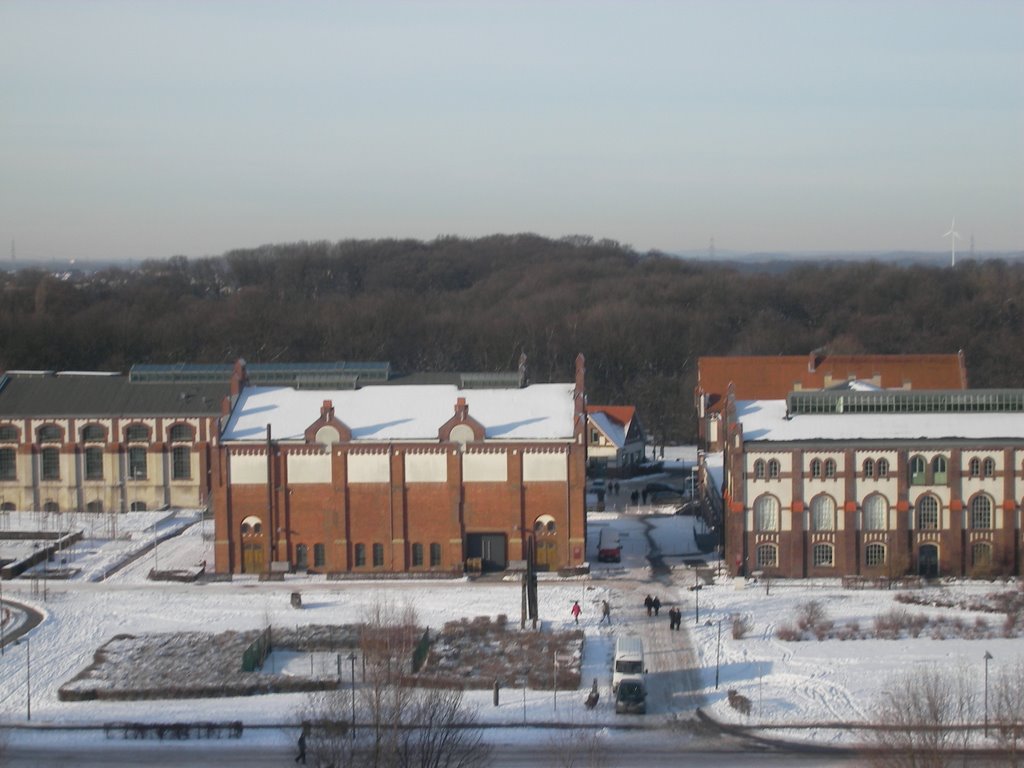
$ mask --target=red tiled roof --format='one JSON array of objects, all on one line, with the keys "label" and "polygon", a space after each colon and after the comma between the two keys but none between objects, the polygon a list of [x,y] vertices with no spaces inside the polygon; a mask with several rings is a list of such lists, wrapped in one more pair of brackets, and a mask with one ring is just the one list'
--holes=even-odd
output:
[{"label": "red tiled roof", "polygon": [[878,375],[881,388],[901,388],[908,384],[914,390],[967,389],[967,378],[960,354],[927,355],[811,355],[803,356],[758,356],[702,357],[698,359],[698,391],[711,396],[712,405],[723,398],[730,383],[734,385],[736,397],[743,400],[782,399],[798,385],[804,389],[820,389],[826,386],[826,377],[832,386],[852,378],[871,382]]},{"label": "red tiled roof", "polygon": [[587,413],[604,413],[616,421],[625,426],[630,424],[635,415],[635,406],[610,406],[586,405]]}]

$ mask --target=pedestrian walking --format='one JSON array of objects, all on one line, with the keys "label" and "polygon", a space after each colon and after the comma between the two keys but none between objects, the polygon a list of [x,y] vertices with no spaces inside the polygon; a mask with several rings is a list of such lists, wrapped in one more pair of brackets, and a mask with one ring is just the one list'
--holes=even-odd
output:
[{"label": "pedestrian walking", "polygon": [[298,754],[295,759],[295,763],[301,762],[304,766],[306,763],[306,733],[304,728],[299,737],[297,742],[298,750]]},{"label": "pedestrian walking", "polygon": [[656,618],[659,614],[661,603],[660,599],[656,595],[652,601],[652,605],[654,612]]},{"label": "pedestrian walking", "polygon": [[653,597],[649,594],[645,597],[644,604],[648,616],[652,616],[653,602]]},{"label": "pedestrian walking", "polygon": [[610,617],[610,606],[607,600],[602,600],[602,615],[601,619],[599,623],[603,623],[607,619],[609,626],[611,622]]},{"label": "pedestrian walking", "polygon": [[574,601],[573,605],[571,609],[571,613],[577,625],[579,624],[579,616],[581,612],[581,608],[578,601]]}]

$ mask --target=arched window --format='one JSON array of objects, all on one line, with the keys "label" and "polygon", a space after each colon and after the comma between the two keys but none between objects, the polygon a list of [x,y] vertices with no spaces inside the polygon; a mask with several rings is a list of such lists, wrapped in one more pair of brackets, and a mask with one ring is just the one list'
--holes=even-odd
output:
[{"label": "arched window", "polygon": [[992,501],[986,494],[978,494],[971,499],[970,504],[970,528],[975,529],[992,529]]},{"label": "arched window", "polygon": [[885,497],[880,494],[871,494],[864,500],[863,509],[864,529],[871,531],[886,530],[888,519],[888,503]]},{"label": "arched window", "polygon": [[878,460],[876,465],[877,475],[879,479],[884,479],[888,477],[889,471],[889,461],[883,458]]},{"label": "arched window", "polygon": [[143,512],[147,511],[147,506],[146,502],[142,501],[133,501],[130,505],[130,512]]},{"label": "arched window", "polygon": [[754,464],[754,479],[765,479],[765,462],[761,459],[757,459]]},{"label": "arched window", "polygon": [[412,548],[412,567],[422,567],[424,563],[424,549],[422,543],[413,543]]},{"label": "arched window", "polygon": [[933,484],[945,484],[947,481],[947,459],[943,456],[940,455],[933,457],[931,465],[933,480]]},{"label": "arched window", "polygon": [[754,507],[755,529],[758,531],[770,532],[779,530],[779,502],[774,496],[766,495],[761,495],[755,502]]},{"label": "arched window", "polygon": [[812,552],[813,563],[815,567],[829,567],[834,565],[834,550],[832,545],[823,543],[819,543],[814,545]]},{"label": "arched window", "polygon": [[4,502],[0,504],[0,512],[9,512],[16,511],[16,505],[12,502]]},{"label": "arched window", "polygon": [[990,544],[986,542],[976,542],[972,545],[971,552],[971,561],[973,567],[986,567],[991,565],[992,561],[992,548]]},{"label": "arched window", "polygon": [[174,424],[169,431],[169,440],[172,442],[192,442],[194,438],[194,431],[192,427],[186,424]]},{"label": "arched window", "polygon": [[43,506],[43,511],[46,513],[59,513],[60,509],[58,504],[52,500],[47,500]]},{"label": "arched window", "polygon": [[810,474],[812,478],[822,478],[822,462],[818,459],[813,459],[810,464]]},{"label": "arched window", "polygon": [[982,476],[988,478],[995,477],[995,461],[991,458],[985,458],[982,465]]},{"label": "arched window", "polygon": [[870,543],[865,548],[865,564],[869,567],[876,567],[884,565],[886,560],[886,549],[885,545],[878,543]]},{"label": "arched window", "polygon": [[262,522],[260,518],[256,516],[249,516],[244,519],[241,524],[241,532],[243,536],[250,536],[262,534]]},{"label": "arched window", "polygon": [[917,507],[918,529],[925,530],[937,530],[939,527],[939,508],[938,501],[934,496],[926,495],[920,498],[917,503]]},{"label": "arched window", "polygon": [[863,465],[863,475],[865,479],[871,479],[874,477],[875,469],[875,463],[873,459],[869,458],[864,460]]},{"label": "arched window", "polygon": [[81,442],[106,442],[106,429],[102,426],[94,424],[90,424],[83,427],[81,431]]},{"label": "arched window", "polygon": [[535,520],[534,527],[534,531],[536,535],[555,535],[557,532],[557,525],[553,516],[549,515],[542,515]]},{"label": "arched window", "polygon": [[915,456],[910,459],[909,466],[910,478],[910,484],[915,485],[926,484],[926,464],[925,459],[921,456]]},{"label": "arched window", "polygon": [[762,544],[757,547],[755,559],[756,567],[760,569],[774,567],[778,566],[778,550],[776,545],[770,544]]},{"label": "arched window", "polygon": [[17,428],[11,425],[5,425],[0,425],[0,442],[17,442],[19,439],[19,432]]},{"label": "arched window", "polygon": [[767,462],[768,476],[772,479],[776,479],[780,477],[780,465],[779,461],[775,459],[772,459]]},{"label": "arched window", "polygon": [[142,424],[130,424],[125,429],[125,438],[126,442],[149,442],[150,435],[150,431],[148,427]]},{"label": "arched window", "polygon": [[86,512],[93,514],[99,514],[103,512],[103,505],[101,501],[97,500],[93,500],[86,504]]},{"label": "arched window", "polygon": [[970,460],[968,466],[968,472],[971,477],[980,477],[981,464],[979,459],[975,457]]},{"label": "arched window", "polygon": [[54,425],[43,425],[37,429],[37,440],[39,443],[50,442],[60,442],[62,439],[62,430],[58,427]]},{"label": "arched window", "polygon": [[824,463],[824,476],[830,479],[836,477],[837,470],[837,466],[835,460],[831,459],[827,459]]},{"label": "arched window", "polygon": [[836,526],[835,503],[831,497],[825,494],[820,494],[812,499],[811,504],[811,522],[813,531],[834,531]]}]

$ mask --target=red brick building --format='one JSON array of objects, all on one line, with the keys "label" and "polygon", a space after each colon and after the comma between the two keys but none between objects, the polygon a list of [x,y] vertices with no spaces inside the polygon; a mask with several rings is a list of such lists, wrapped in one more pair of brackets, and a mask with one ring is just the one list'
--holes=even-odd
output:
[{"label": "red brick building", "polygon": [[212,463],[212,502],[216,524],[215,567],[219,573],[255,573],[294,569],[337,574],[414,573],[461,573],[466,567],[499,570],[524,557],[527,539],[535,539],[538,567],[551,570],[578,567],[584,562],[586,434],[583,356],[578,357],[574,382],[562,384],[526,384],[523,375],[464,375],[394,378],[387,376],[365,385],[357,375],[343,387],[251,386],[242,375]]}]

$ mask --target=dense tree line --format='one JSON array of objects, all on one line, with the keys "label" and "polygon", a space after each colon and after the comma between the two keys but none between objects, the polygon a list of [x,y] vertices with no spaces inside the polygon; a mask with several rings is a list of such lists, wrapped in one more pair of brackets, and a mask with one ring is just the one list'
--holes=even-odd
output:
[{"label": "dense tree line", "polygon": [[1024,264],[1004,261],[962,262],[955,269],[865,262],[795,264],[784,270],[754,271],[732,264],[684,260],[581,236],[552,240],[533,235],[498,235],[479,239],[385,240],[299,243],[233,251],[217,258],[148,261],[135,269],[111,269],[67,280],[43,271],[24,269],[2,275],[0,310],[0,369],[31,368],[124,370],[140,362],[320,361],[343,360],[390,361],[395,371],[513,371],[521,351],[527,352],[532,381],[569,380],[577,352],[586,354],[591,403],[635,403],[656,439],[693,439],[693,393],[698,355],[803,354],[823,346],[835,353],[965,353],[972,387],[1020,387],[1024,361]]}]

